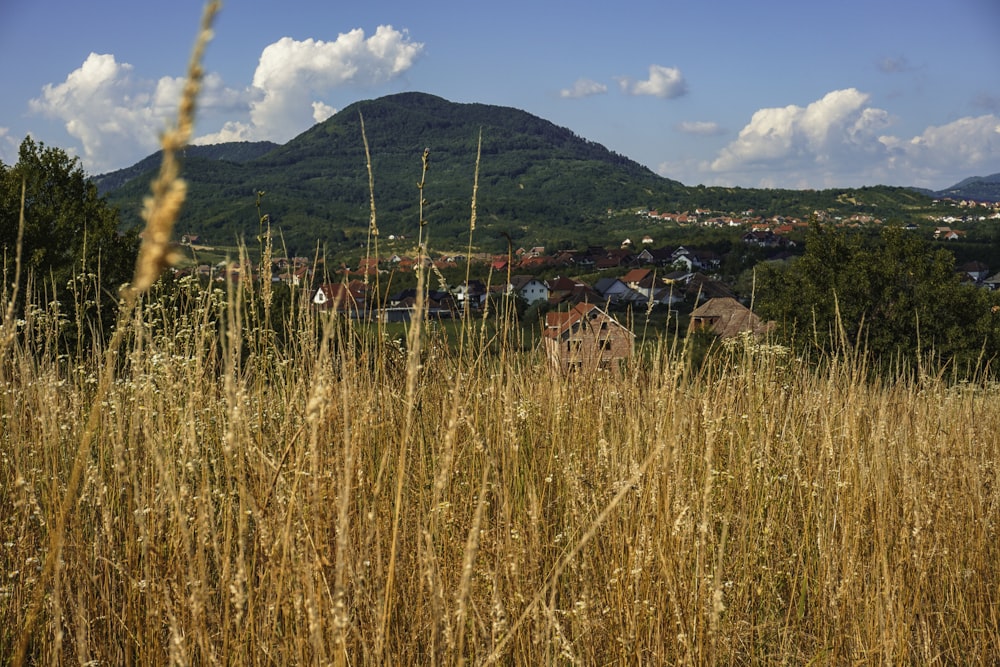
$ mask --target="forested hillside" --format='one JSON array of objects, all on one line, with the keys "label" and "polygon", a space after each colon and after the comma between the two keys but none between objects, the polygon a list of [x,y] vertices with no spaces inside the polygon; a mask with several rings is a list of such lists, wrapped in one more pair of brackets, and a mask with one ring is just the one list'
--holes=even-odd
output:
[{"label": "forested hillside", "polygon": [[[365,241],[370,213],[369,182],[363,137],[368,138],[379,226],[383,234],[410,235],[416,232],[421,155],[426,147],[430,152],[430,169],[423,194],[431,238],[441,241],[464,238],[469,222],[478,147],[481,133],[476,243],[485,248],[502,246],[508,237],[550,244],[588,239],[601,243],[610,216],[644,207],[684,211],[700,207],[723,211],[756,210],[758,214],[808,216],[819,210],[833,215],[874,214],[885,218],[915,216],[931,208],[929,197],[909,189],[878,186],[853,190],[806,191],[689,186],[661,177],[642,165],[538,117],[516,109],[482,104],[460,104],[422,93],[406,93],[355,103],[280,147],[257,144],[241,146],[235,157],[209,153],[202,146],[188,151],[184,167],[190,195],[177,229],[226,246],[241,238],[253,238],[258,232],[256,193],[263,192],[262,207],[292,250],[308,250],[319,240],[349,248]],[[138,214],[156,159],[147,159],[111,180],[112,174],[96,179],[104,189],[118,181],[122,184],[109,192],[110,201],[121,208],[124,225],[139,224]]]}]

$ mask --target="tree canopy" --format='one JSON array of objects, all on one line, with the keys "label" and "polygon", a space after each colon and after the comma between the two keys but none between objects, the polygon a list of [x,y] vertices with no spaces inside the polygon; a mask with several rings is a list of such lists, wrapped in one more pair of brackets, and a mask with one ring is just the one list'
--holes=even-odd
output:
[{"label": "tree canopy", "polygon": [[89,289],[97,289],[102,293],[92,299],[108,303],[101,316],[107,316],[113,308],[118,287],[128,280],[134,268],[137,245],[136,230],[120,232],[118,211],[98,195],[96,187],[88,180],[78,160],[60,149],[47,146],[28,137],[21,143],[17,164],[8,166],[0,162],[0,250],[6,259],[7,273],[13,270],[19,226],[22,186],[25,192],[24,203],[25,224],[21,257],[24,274],[32,275],[34,287],[49,298],[64,300],[70,297],[80,276],[85,276]]},{"label": "tree canopy", "polygon": [[765,317],[776,320],[788,336],[801,344],[814,345],[828,351],[844,344],[861,346],[869,353],[884,360],[915,360],[919,352],[932,353],[947,361],[974,364],[984,355],[989,359],[1000,353],[998,298],[994,293],[963,283],[955,268],[953,255],[945,249],[936,248],[896,226],[886,227],[876,236],[813,223],[808,234],[805,253],[787,266],[763,265],[758,272],[759,312]]}]

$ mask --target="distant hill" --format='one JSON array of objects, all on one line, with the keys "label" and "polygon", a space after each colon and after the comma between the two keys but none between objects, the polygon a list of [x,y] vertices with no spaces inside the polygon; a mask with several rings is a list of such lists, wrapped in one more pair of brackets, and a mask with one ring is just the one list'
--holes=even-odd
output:
[{"label": "distant hill", "polygon": [[[278,147],[276,143],[265,141],[261,142],[233,142],[211,145],[191,145],[186,148],[182,157],[184,159],[192,158],[197,159],[225,161],[239,163],[254,159]],[[162,151],[158,151],[129,167],[93,177],[93,181],[102,195],[120,188],[133,179],[141,177],[157,170],[162,160]]]},{"label": "distant hill", "polygon": [[984,202],[1000,202],[1000,173],[988,176],[967,178],[952,186],[943,190],[931,193],[934,197],[967,200],[972,200]]},{"label": "distant hill", "polygon": [[[366,239],[370,213],[368,173],[361,127],[362,116],[370,149],[378,224],[382,234],[417,236],[421,152],[430,149],[430,167],[424,192],[426,230],[437,244],[453,247],[467,239],[478,141],[482,132],[475,243],[483,247],[504,247],[508,238],[529,240],[534,244],[601,242],[611,236],[609,213],[645,208],[682,211],[703,207],[724,211],[756,210],[759,214],[810,215],[818,209],[836,214],[869,213],[889,217],[929,207],[930,199],[909,189],[877,186],[852,190],[803,191],[692,187],[661,177],[645,167],[550,122],[514,108],[480,104],[461,104],[423,93],[405,93],[354,103],[283,145],[263,144],[223,144],[216,147],[191,147],[185,156],[184,173],[190,192],[177,230],[198,235],[207,243],[232,244],[237,237],[252,241],[259,232],[255,193],[263,190],[262,212],[268,214],[290,249],[308,253],[318,241],[354,248]],[[125,170],[95,178],[111,203],[120,207],[124,224],[139,224],[139,209],[159,161],[155,155]]]}]

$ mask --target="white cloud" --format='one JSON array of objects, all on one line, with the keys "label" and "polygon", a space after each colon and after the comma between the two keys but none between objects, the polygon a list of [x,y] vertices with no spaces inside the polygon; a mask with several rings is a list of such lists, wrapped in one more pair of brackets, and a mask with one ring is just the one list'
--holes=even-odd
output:
[{"label": "white cloud", "polygon": [[[369,38],[360,28],[341,35],[333,42],[284,38],[264,48],[251,86],[243,90],[226,87],[217,73],[205,74],[198,102],[199,119],[222,113],[228,120],[218,131],[199,135],[193,143],[254,140],[284,141],[335,113],[335,109],[320,98],[339,86],[379,84],[396,78],[409,69],[423,50],[423,45],[410,40],[406,32],[380,25]],[[69,74],[64,82],[44,85],[41,95],[28,103],[32,112],[63,121],[66,131],[81,143],[85,168],[96,173],[128,164],[158,149],[158,136],[175,116],[184,78],[167,76],[154,81],[138,78],[129,63],[118,62],[114,55],[91,53],[80,67]]]},{"label": "white cloud", "polygon": [[607,85],[585,78],[580,78],[569,88],[565,88],[560,91],[560,97],[570,99],[580,98],[607,93]]},{"label": "white cloud", "polygon": [[337,109],[322,102],[317,101],[312,103],[312,110],[313,108],[312,118],[317,123],[321,123],[337,113]]},{"label": "white cloud", "polygon": [[742,184],[761,187],[815,188],[860,186],[877,183],[941,188],[980,171],[994,172],[1000,169],[1000,117],[994,114],[962,118],[944,125],[929,127],[919,135],[908,139],[886,133],[893,120],[885,110],[870,106],[868,95],[852,88],[832,92],[805,107],[795,105],[757,110],[736,138],[710,162],[702,165],[700,172],[712,174],[714,184]]},{"label": "white cloud", "polygon": [[194,138],[191,143],[198,145],[204,145],[231,142],[252,141],[257,140],[255,130],[250,124],[237,121],[227,121],[219,131],[200,135]]},{"label": "white cloud", "polygon": [[687,84],[679,69],[654,64],[649,66],[649,79],[641,81],[636,81],[626,77],[619,77],[618,81],[623,92],[632,95],[646,95],[669,99],[680,97],[687,93]]},{"label": "white cloud", "polygon": [[[155,82],[136,78],[131,64],[118,62],[114,55],[91,53],[80,67],[69,74],[63,83],[43,85],[41,96],[30,101],[28,106],[33,112],[64,121],[66,132],[81,142],[85,166],[91,171],[97,172],[122,165],[157,149],[159,135],[176,113],[183,78],[164,77]],[[198,108],[230,110],[246,105],[244,94],[226,88],[216,74],[208,74],[204,80]]]},{"label": "white cloud", "polygon": [[705,121],[685,121],[678,124],[677,129],[686,134],[701,136],[719,136],[725,134],[726,130],[717,123]]},{"label": "white cloud", "polygon": [[891,123],[888,112],[867,105],[870,96],[851,88],[832,92],[805,107],[790,105],[785,107],[761,109],[754,113],[749,124],[741,130],[736,140],[725,147],[710,165],[713,172],[740,172],[757,169],[793,171],[804,168],[820,168],[832,173],[842,169],[850,169],[853,162],[861,157],[865,162],[884,157],[886,148],[879,140],[879,132]]},{"label": "white cloud", "polygon": [[929,187],[945,187],[962,178],[974,175],[981,169],[993,171],[1000,167],[1000,118],[995,113],[976,117],[965,117],[944,125],[929,127],[921,134],[908,140],[887,136],[879,138],[891,154],[886,167],[896,173],[912,174],[914,185],[925,185]]},{"label": "white cloud", "polygon": [[330,110],[329,106],[316,99],[343,85],[373,85],[394,79],[410,69],[423,50],[423,44],[411,41],[406,31],[399,31],[390,26],[383,25],[377,28],[373,36],[366,38],[363,29],[356,29],[338,36],[335,41],[327,42],[311,39],[299,41],[286,37],[266,47],[261,54],[252,84],[257,94],[249,109],[255,137],[282,142],[307,128],[317,109]]},{"label": "white cloud", "polygon": [[121,158],[134,152],[134,146],[147,150],[155,147],[157,140],[156,127],[162,126],[152,107],[152,85],[135,80],[130,64],[117,62],[113,55],[91,53],[80,67],[69,74],[64,82],[57,84],[47,84],[43,87],[41,97],[30,100],[29,106],[32,111],[64,121],[67,132],[82,143],[84,161],[89,167],[99,170],[117,162]]}]

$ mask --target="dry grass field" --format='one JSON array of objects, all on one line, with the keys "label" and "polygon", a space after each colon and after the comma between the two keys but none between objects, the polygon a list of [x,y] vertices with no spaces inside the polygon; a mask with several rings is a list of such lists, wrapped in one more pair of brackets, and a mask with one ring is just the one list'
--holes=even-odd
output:
[{"label": "dry grass field", "polygon": [[405,344],[380,338],[378,331],[303,308],[292,311],[293,340],[279,347],[262,327],[246,324],[256,312],[240,291],[205,290],[188,282],[169,300],[151,291],[122,325],[121,346],[75,362],[55,353],[53,317],[40,308],[5,349],[0,372],[0,662],[9,662],[20,645],[29,663],[149,664],[992,664],[1000,660],[998,497],[1000,410],[996,386],[929,376],[880,381],[857,359],[827,359],[815,365],[747,339],[718,348],[695,373],[682,350],[657,349],[632,364],[623,375],[556,376],[538,354],[506,353],[470,327],[461,352],[447,348],[416,321]]},{"label": "dry grass field", "polygon": [[[184,194],[167,144],[167,159],[147,209],[147,232],[135,281],[122,295],[121,317],[107,341],[80,355],[61,352],[70,308],[84,313],[95,294],[60,307],[33,296],[22,315],[7,307],[0,331],[0,664],[176,665],[401,664],[441,665],[1000,664],[1000,493],[1000,388],[984,380],[961,382],[930,367],[914,374],[873,372],[860,355],[809,360],[747,338],[719,346],[695,370],[690,350],[659,345],[652,331],[623,374],[557,375],[538,352],[521,352],[513,330],[470,321],[456,346],[416,316],[405,339],[295,303],[281,323],[271,321],[269,283],[213,288],[182,280],[167,293],[154,283],[169,259],[171,229]],[[197,48],[178,126],[164,141],[185,144],[199,73]],[[5,273],[4,304],[22,287]]]}]

